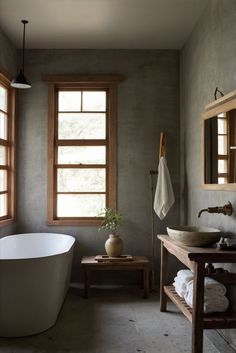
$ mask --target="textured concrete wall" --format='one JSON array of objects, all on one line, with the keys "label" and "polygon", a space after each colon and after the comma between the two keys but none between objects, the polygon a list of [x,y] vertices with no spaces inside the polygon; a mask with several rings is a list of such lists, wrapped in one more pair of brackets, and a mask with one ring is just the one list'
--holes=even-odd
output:
[{"label": "textured concrete wall", "polygon": [[[155,233],[165,232],[166,224],[175,224],[179,222],[179,117],[179,55],[177,51],[137,51],[119,50],[115,51],[73,50],[29,50],[26,54],[26,66],[27,78],[32,84],[32,89],[19,93],[18,130],[18,197],[20,201],[18,205],[18,214],[20,222],[17,232],[36,232],[41,231],[62,232],[74,235],[78,239],[73,269],[73,280],[81,281],[79,261],[82,255],[104,253],[104,243],[108,235],[98,231],[96,227],[66,227],[46,226],[47,189],[47,85],[41,81],[41,74],[61,74],[72,73],[90,74],[117,73],[125,76],[125,81],[119,84],[118,97],[118,208],[124,215],[125,222],[119,232],[122,236],[125,246],[125,253],[151,255],[151,224],[149,170],[157,168],[159,144],[159,133],[164,130],[167,134],[167,157],[176,197],[176,203],[166,218],[162,223],[156,219],[156,226]],[[157,273],[160,267],[156,263]]]},{"label": "textured concrete wall", "polygon": [[[17,67],[17,51],[5,35],[0,28],[0,70],[2,69],[8,72],[11,76],[15,75]],[[10,234],[12,234],[15,232],[16,222],[15,224],[5,227],[0,227],[0,237]]]},{"label": "textured concrete wall", "polygon": [[14,47],[10,41],[6,36],[0,26],[0,49],[1,47],[0,54],[0,68],[5,70],[9,72],[11,75],[15,75],[17,67],[17,51]]},{"label": "textured concrete wall", "polygon": [[[181,53],[181,149],[183,158],[181,172],[181,178],[182,186],[181,191],[186,200],[184,207],[182,204],[182,211],[186,211],[186,221],[190,224],[211,226],[219,228],[227,233],[231,233],[236,236],[236,192],[210,191],[205,191],[200,188],[201,165],[200,124],[201,120],[200,116],[206,104],[214,100],[214,91],[216,87],[223,91],[225,94],[236,88],[236,2],[233,0],[211,0],[203,15]],[[200,219],[197,218],[198,211],[209,206],[224,205],[228,200],[232,202],[235,211],[234,215],[230,217],[222,215],[210,214],[203,213]],[[227,331],[228,336],[236,344],[236,335],[234,330]],[[232,299],[236,304],[236,293],[232,292]]]}]

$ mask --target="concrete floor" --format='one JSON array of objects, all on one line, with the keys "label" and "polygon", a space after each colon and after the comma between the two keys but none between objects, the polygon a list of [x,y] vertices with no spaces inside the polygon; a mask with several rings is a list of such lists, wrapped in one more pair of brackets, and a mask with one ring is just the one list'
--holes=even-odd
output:
[{"label": "concrete floor", "polygon": [[[108,287],[107,288],[93,289],[91,298],[83,299],[81,290],[77,288],[70,289],[62,310],[54,327],[41,334],[23,338],[0,338],[0,353],[139,353],[191,353],[191,327],[188,321],[177,310],[171,303],[168,307],[172,312],[160,313],[157,293],[152,293],[149,299],[142,299],[140,290],[136,288]],[[218,350],[213,346],[207,337],[204,337],[204,353],[223,353],[222,349]]]}]

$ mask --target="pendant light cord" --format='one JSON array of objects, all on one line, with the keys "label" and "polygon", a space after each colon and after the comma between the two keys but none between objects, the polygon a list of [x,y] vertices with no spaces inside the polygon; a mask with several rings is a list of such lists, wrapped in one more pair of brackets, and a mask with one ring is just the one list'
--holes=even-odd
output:
[{"label": "pendant light cord", "polygon": [[20,22],[22,22],[24,26],[23,29],[23,46],[22,61],[22,71],[24,75],[24,61],[25,57],[24,59],[25,45],[25,26],[28,22],[27,20],[23,20]]},{"label": "pendant light cord", "polygon": [[13,79],[11,83],[11,87],[18,89],[26,89],[31,88],[31,84],[29,83],[24,75],[25,63],[25,27],[28,22],[27,20],[21,20],[21,22],[23,25],[23,37],[22,50],[22,54],[20,51],[21,57],[21,59],[22,63],[18,74],[15,79]]}]

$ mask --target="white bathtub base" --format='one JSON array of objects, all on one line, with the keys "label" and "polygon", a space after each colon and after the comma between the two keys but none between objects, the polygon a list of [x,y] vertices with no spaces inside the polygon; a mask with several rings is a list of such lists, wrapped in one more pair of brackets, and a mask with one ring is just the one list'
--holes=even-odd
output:
[{"label": "white bathtub base", "polygon": [[0,337],[21,337],[36,334],[46,330],[55,324],[65,298],[69,285],[73,252],[73,243],[69,250],[63,253],[45,257],[24,259],[0,259]]}]

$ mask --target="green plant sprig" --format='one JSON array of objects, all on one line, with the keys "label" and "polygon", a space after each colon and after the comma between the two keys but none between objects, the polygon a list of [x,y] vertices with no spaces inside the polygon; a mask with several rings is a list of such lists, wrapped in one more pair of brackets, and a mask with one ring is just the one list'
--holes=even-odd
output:
[{"label": "green plant sprig", "polygon": [[102,223],[100,228],[98,229],[99,231],[104,229],[107,230],[111,230],[113,233],[114,234],[116,233],[116,229],[123,223],[123,215],[109,207],[108,208],[104,208],[100,213],[99,211],[98,217],[103,217],[104,219]]}]

